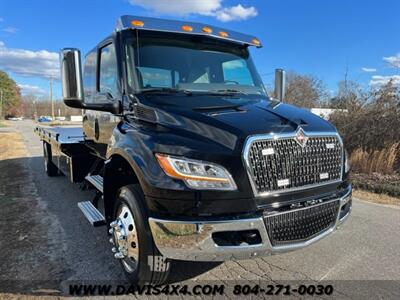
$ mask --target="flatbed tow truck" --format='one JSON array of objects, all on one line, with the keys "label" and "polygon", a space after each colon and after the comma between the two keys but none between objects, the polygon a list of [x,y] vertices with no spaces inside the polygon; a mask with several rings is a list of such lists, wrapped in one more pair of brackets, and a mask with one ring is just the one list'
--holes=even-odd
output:
[{"label": "flatbed tow truck", "polygon": [[275,91],[276,99],[269,97],[250,57],[249,47],[261,48],[261,43],[256,37],[202,24],[123,15],[118,21],[115,31],[86,55],[82,69],[79,49],[67,48],[61,51],[61,67],[64,101],[66,105],[83,109],[83,127],[35,127],[43,143],[45,170],[49,176],[66,175],[73,183],[85,183],[97,192],[93,200],[77,204],[92,226],[105,226],[109,235],[113,256],[119,260],[129,279],[136,283],[162,284],[167,278],[173,260],[203,261],[222,261],[232,259],[245,259],[298,249],[311,244],[335,231],[350,215],[352,188],[348,181],[349,168],[342,140],[331,124],[308,111],[283,103],[284,89],[284,71],[276,70]]}]

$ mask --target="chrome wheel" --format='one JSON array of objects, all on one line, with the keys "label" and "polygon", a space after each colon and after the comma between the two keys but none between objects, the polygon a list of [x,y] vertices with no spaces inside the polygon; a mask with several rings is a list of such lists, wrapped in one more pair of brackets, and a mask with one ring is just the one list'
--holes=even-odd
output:
[{"label": "chrome wheel", "polygon": [[122,260],[122,264],[127,272],[132,273],[136,270],[138,264],[139,258],[139,245],[137,236],[137,232],[134,220],[133,215],[129,207],[125,204],[121,203],[117,210],[116,216],[116,220],[110,224],[111,227],[110,232],[113,236],[110,241],[116,246],[111,250],[115,253],[114,257]]}]

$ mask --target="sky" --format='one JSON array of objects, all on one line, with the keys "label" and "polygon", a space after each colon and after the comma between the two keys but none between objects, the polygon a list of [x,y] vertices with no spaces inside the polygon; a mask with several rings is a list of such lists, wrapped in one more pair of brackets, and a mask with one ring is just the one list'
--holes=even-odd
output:
[{"label": "sky", "polygon": [[274,68],[282,68],[304,74],[314,75],[323,80],[333,95],[337,89],[337,83],[343,79],[347,70],[348,78],[360,82],[365,88],[379,85],[393,79],[395,83],[400,85],[400,0],[324,0],[143,0],[39,0],[35,1],[21,0],[1,0],[0,5],[0,70],[6,71],[20,86],[23,94],[33,93],[39,96],[49,95],[49,78],[54,78],[54,93],[56,98],[61,98],[61,88],[59,80],[58,50],[65,47],[77,47],[84,54],[95,46],[98,42],[111,33],[119,16],[126,14],[173,19],[195,21],[255,35],[263,42],[263,49],[252,49],[253,59],[266,85],[272,87]]}]

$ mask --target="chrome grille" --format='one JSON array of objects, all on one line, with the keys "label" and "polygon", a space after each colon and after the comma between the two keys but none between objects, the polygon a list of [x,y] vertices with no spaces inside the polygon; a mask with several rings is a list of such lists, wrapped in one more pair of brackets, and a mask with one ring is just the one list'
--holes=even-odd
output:
[{"label": "chrome grille", "polygon": [[340,201],[336,200],[325,204],[321,204],[307,208],[298,210],[290,211],[273,216],[265,217],[264,219],[267,230],[272,246],[277,246],[296,243],[306,241],[316,236],[333,227],[335,224],[340,204]]},{"label": "chrome grille", "polygon": [[337,135],[327,136],[307,136],[308,140],[303,148],[295,139],[295,134],[289,137],[271,138],[255,138],[249,141],[245,158],[247,154],[247,166],[249,175],[256,195],[287,191],[335,182],[341,179],[343,159],[343,154],[342,145],[340,139]]}]

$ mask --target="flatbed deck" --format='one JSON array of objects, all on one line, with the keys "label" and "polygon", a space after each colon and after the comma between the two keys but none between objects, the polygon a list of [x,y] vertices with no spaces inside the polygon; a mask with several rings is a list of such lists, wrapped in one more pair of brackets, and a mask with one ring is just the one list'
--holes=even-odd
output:
[{"label": "flatbed deck", "polygon": [[88,146],[89,142],[85,140],[83,128],[79,126],[60,126],[54,127],[42,125],[37,125],[34,130],[45,144],[49,144],[48,152],[51,158],[52,163],[65,175],[69,177],[72,182],[82,182],[96,159],[96,157]]},{"label": "flatbed deck", "polygon": [[71,144],[80,143],[84,142],[84,135],[82,127],[70,127],[68,126],[62,127],[40,126],[40,125],[35,127],[35,132],[44,140],[50,143],[52,142],[56,142],[60,144]]}]

